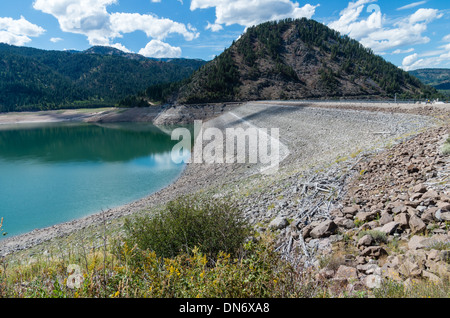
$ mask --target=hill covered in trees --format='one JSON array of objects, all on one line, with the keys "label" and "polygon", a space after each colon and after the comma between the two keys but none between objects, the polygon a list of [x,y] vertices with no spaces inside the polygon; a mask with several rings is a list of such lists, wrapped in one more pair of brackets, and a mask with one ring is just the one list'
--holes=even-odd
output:
[{"label": "hill covered in trees", "polygon": [[440,94],[433,88],[425,85],[413,76],[393,65],[352,39],[335,31],[316,21],[304,18],[296,20],[288,19],[276,22],[268,22],[251,28],[220,55],[194,73],[190,78],[179,83],[153,86],[127,101],[137,103],[150,100],[177,103],[197,103],[275,99],[330,98],[393,98],[396,93],[399,98],[431,98]]},{"label": "hill covered in trees", "polygon": [[443,92],[450,96],[450,69],[420,69],[418,70],[410,71],[410,75],[411,74],[421,80],[425,84],[430,85],[434,87],[438,90]]},{"label": "hill covered in trees", "polygon": [[67,51],[50,51],[0,44],[0,111],[46,110],[51,109],[81,107],[112,106],[129,95],[135,94],[154,84],[176,82],[188,77],[197,69],[206,62],[199,60],[192,60],[178,59],[165,61],[147,58],[141,55],[125,53],[116,49],[104,47],[94,47],[82,52]]}]

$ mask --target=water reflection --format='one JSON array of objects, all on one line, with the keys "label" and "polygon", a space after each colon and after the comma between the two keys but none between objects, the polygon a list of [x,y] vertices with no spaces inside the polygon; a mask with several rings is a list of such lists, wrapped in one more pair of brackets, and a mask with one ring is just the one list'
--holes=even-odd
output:
[{"label": "water reflection", "polygon": [[171,160],[171,150],[178,141],[172,141],[170,132],[176,127],[158,127],[147,124],[113,124],[103,125],[58,123],[60,124],[0,126],[0,218],[4,217],[4,229],[9,233],[8,237],[82,217],[134,201],[158,191],[175,181],[182,172],[184,165],[176,164]]},{"label": "water reflection", "polygon": [[170,151],[174,144],[169,135],[153,125],[132,123],[128,124],[101,125],[85,124],[48,124],[44,126],[29,125],[18,127],[1,127],[0,132],[0,157],[5,160],[13,160],[33,159],[46,162],[89,161],[117,162],[126,161],[141,157]]}]

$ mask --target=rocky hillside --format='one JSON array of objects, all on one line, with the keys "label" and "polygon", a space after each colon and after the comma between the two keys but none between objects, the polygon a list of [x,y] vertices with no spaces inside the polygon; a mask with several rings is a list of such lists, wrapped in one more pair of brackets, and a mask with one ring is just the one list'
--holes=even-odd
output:
[{"label": "rocky hillside", "polygon": [[[307,212],[311,217],[293,222],[276,220],[271,225],[277,229],[287,228],[283,245],[285,253],[292,253],[296,250],[303,254],[302,258],[306,262],[321,262],[320,270],[317,274],[317,279],[331,282],[349,291],[378,288],[388,280],[407,287],[420,280],[441,283],[450,279],[450,237],[449,233],[450,211],[450,189],[447,181],[450,164],[450,156],[442,151],[442,146],[448,138],[448,128],[441,127],[427,131],[378,154],[361,157],[352,167],[353,175],[340,190],[346,193],[339,201],[339,205],[331,210],[329,215],[314,216],[314,212]],[[329,184],[320,183],[320,179],[308,185],[327,191]]]},{"label": "rocky hillside", "polygon": [[399,97],[430,98],[438,92],[433,88],[426,86],[414,77],[376,55],[369,49],[364,48],[361,44],[315,21],[306,19],[288,20],[266,23],[251,28],[218,57],[195,73],[177,92],[174,101],[178,103],[189,103],[260,100],[316,98],[338,97],[379,98],[393,97],[396,93]]}]

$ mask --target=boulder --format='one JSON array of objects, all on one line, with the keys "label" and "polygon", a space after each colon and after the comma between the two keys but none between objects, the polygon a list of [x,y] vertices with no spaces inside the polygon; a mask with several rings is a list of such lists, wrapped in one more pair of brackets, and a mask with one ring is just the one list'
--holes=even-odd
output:
[{"label": "boulder", "polygon": [[381,269],[377,264],[372,264],[368,263],[366,264],[358,265],[357,268],[358,271],[364,274],[369,275],[373,274],[377,275],[381,275],[382,274],[382,270]]},{"label": "boulder", "polygon": [[337,217],[333,220],[335,223],[335,224],[346,229],[351,229],[355,227],[355,225],[353,221],[348,219],[344,217]]},{"label": "boulder", "polygon": [[373,211],[365,212],[360,212],[356,214],[356,218],[360,221],[365,222],[373,221],[377,216],[379,213],[379,211],[377,210]]},{"label": "boulder", "polygon": [[408,244],[408,248],[411,250],[421,249],[425,247],[426,242],[430,240],[426,237],[415,235],[409,240]]},{"label": "boulder", "polygon": [[398,223],[399,223],[399,227],[404,230],[409,227],[409,221],[410,217],[408,213],[400,213],[394,217],[394,221]]},{"label": "boulder", "polygon": [[436,205],[441,211],[442,212],[450,212],[450,203],[442,201],[439,201]]},{"label": "boulder", "polygon": [[409,222],[409,226],[413,234],[421,233],[425,231],[426,227],[426,225],[418,216],[414,215],[412,217],[411,215]]},{"label": "boulder", "polygon": [[356,268],[343,265],[341,265],[338,269],[336,273],[335,278],[340,280],[342,279],[346,279],[347,281],[351,280],[355,280],[358,279],[357,269]]},{"label": "boulder", "polygon": [[440,198],[439,194],[433,189],[431,189],[429,190],[423,194],[422,199],[422,200],[429,199],[434,201],[438,201]]},{"label": "boulder", "polygon": [[399,225],[399,223],[394,221],[389,223],[388,223],[383,226],[380,228],[378,228],[378,230],[387,234],[388,235],[392,235],[397,229]]},{"label": "boulder", "polygon": [[370,289],[380,288],[382,283],[382,279],[380,275],[369,275],[365,277],[363,281],[365,286]]},{"label": "boulder", "polygon": [[425,279],[426,278],[432,282],[436,283],[440,283],[441,281],[441,279],[436,275],[428,271],[424,270],[422,271],[422,275]]},{"label": "boulder", "polygon": [[443,221],[450,221],[450,212],[443,212],[442,214],[441,212],[440,219]]},{"label": "boulder", "polygon": [[374,241],[371,235],[363,235],[358,241],[357,245],[358,247],[365,246],[371,246],[374,242]]},{"label": "boulder", "polygon": [[422,215],[421,214],[421,219],[426,223],[431,223],[435,221],[435,213],[434,209],[432,212],[429,208],[427,211],[426,209]]},{"label": "boulder", "polygon": [[320,238],[327,237],[336,233],[338,227],[332,220],[328,220],[324,222],[323,222],[316,227],[310,232],[310,236],[313,238]]},{"label": "boulder", "polygon": [[379,224],[382,226],[391,222],[395,220],[394,219],[389,213],[383,213],[380,219],[379,220]]},{"label": "boulder", "polygon": [[269,228],[272,230],[280,230],[285,228],[290,225],[287,219],[283,217],[277,217],[269,224]]},{"label": "boulder", "polygon": [[421,275],[422,271],[418,264],[409,260],[404,260],[406,261],[402,263],[399,268],[399,272],[406,277],[417,277]]},{"label": "boulder", "polygon": [[423,184],[417,184],[417,185],[413,187],[412,192],[415,193],[419,193],[423,194],[423,193],[427,192],[427,187]]},{"label": "boulder", "polygon": [[359,208],[360,207],[353,206],[349,206],[351,207],[345,207],[342,209],[342,213],[346,215],[348,214],[353,215],[354,215],[358,212]]},{"label": "boulder", "polygon": [[379,246],[370,246],[366,248],[359,254],[362,256],[367,256],[371,257],[378,258],[381,256],[386,255],[388,254],[386,250],[383,247]]},{"label": "boulder", "polygon": [[431,237],[426,237],[418,235],[414,235],[409,241],[408,244],[408,248],[411,250],[423,249],[424,248],[430,247],[434,244],[440,242],[448,242],[450,239],[450,235],[446,234],[437,234]]}]

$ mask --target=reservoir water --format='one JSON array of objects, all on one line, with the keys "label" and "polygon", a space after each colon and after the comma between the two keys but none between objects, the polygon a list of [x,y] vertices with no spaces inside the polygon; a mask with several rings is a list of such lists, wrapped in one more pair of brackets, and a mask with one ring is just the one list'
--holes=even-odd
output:
[{"label": "reservoir water", "polygon": [[90,124],[58,123],[8,126],[4,125],[0,126],[0,218],[4,218],[3,229],[9,237],[25,233],[38,228],[42,228],[69,221],[132,202],[158,191],[172,183],[180,176],[184,168],[184,164],[175,164],[171,158],[171,150],[177,141],[172,141],[170,134],[153,125],[145,124],[116,124],[102,125]]}]

